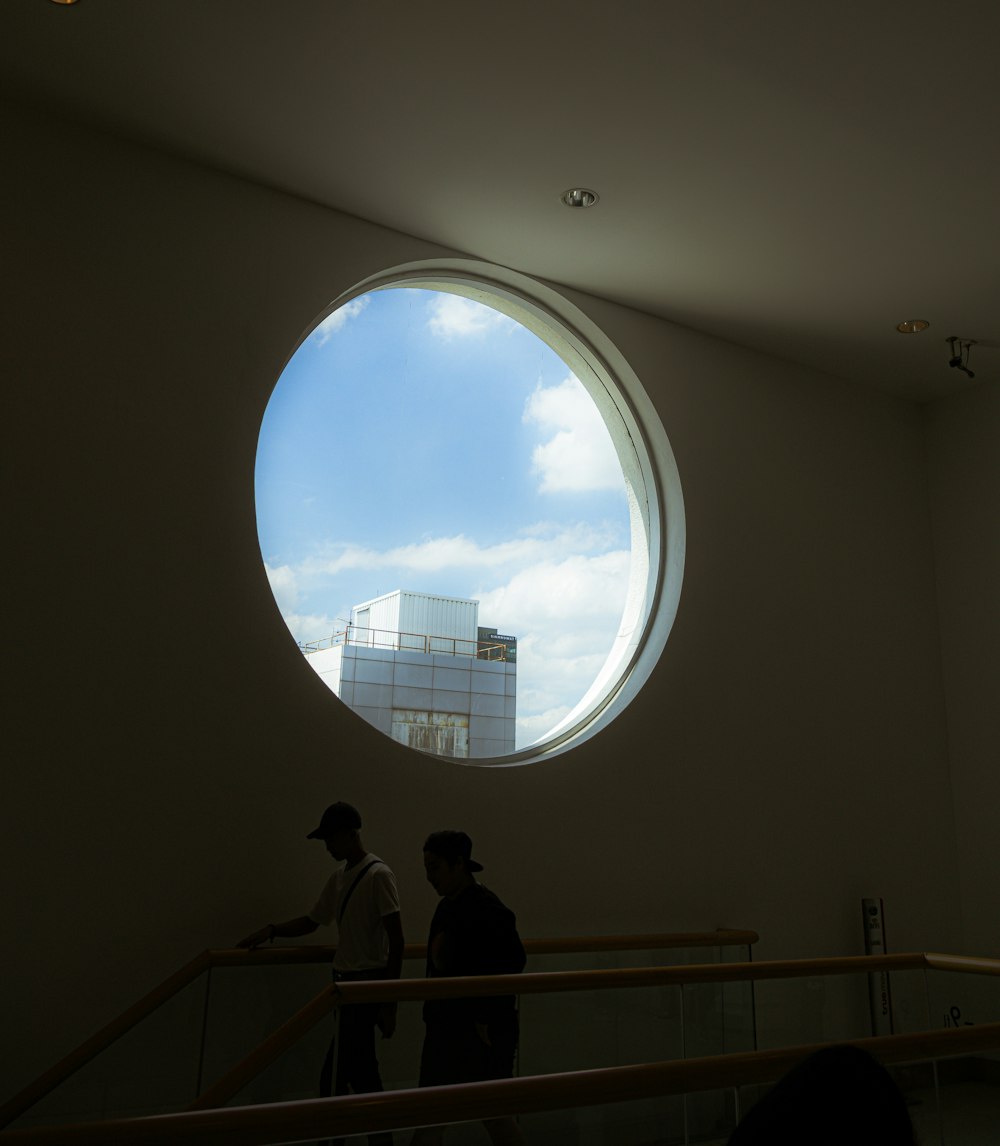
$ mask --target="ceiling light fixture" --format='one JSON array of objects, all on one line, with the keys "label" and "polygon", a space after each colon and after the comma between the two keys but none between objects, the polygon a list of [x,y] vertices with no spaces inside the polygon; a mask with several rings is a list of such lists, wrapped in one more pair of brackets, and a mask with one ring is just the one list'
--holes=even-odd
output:
[{"label": "ceiling light fixture", "polygon": [[975,378],[974,372],[969,368],[968,363],[971,346],[976,344],[976,340],[968,339],[962,339],[957,336],[951,336],[945,340],[950,346],[949,367],[956,368],[963,372],[971,379]]},{"label": "ceiling light fixture", "polygon": [[599,197],[597,193],[591,190],[583,188],[571,188],[563,193],[561,197],[562,203],[571,208],[585,208],[594,206],[599,201]]},{"label": "ceiling light fixture", "polygon": [[929,321],[921,319],[905,320],[896,326],[896,330],[901,333],[907,334],[918,333],[927,329],[930,325]]},{"label": "ceiling light fixture", "polygon": [[67,5],[65,6],[76,4],[79,0],[51,0],[51,2],[62,5]]}]

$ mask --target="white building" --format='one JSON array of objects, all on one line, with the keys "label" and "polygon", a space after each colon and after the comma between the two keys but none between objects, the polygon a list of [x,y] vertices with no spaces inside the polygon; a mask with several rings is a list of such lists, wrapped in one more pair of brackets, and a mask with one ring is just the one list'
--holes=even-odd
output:
[{"label": "white building", "polygon": [[325,640],[302,646],[309,664],[340,699],[377,729],[399,742],[425,752],[462,759],[500,756],[514,751],[516,704],[516,642],[478,626],[478,601],[397,590],[353,607],[349,627]]}]

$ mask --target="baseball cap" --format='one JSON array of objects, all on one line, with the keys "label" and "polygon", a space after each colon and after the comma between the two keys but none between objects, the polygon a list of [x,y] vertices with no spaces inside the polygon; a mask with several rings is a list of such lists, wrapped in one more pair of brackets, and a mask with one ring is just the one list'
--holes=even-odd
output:
[{"label": "baseball cap", "polygon": [[431,834],[425,842],[423,850],[443,857],[451,863],[460,858],[465,862],[466,869],[471,872],[478,872],[483,870],[483,865],[476,861],[471,859],[472,843],[471,839],[467,833],[454,830],[442,830]]},{"label": "baseball cap", "polygon": [[323,813],[318,827],[306,836],[310,839],[326,839],[334,833],[343,830],[361,830],[362,822],[360,814],[355,807],[345,802],[338,801],[328,807]]}]

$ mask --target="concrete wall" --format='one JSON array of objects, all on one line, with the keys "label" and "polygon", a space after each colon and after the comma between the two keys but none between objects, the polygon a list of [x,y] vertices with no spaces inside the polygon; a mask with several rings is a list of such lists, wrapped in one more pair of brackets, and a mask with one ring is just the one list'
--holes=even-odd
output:
[{"label": "concrete wall", "polygon": [[[762,933],[758,958],[860,952],[860,896],[884,895],[893,949],[960,946],[956,859],[922,421],[917,408],[588,297],[573,298],[608,333],[646,384],[676,451],[687,508],[687,573],[674,633],[644,692],[609,729],[544,767],[479,769],[412,756],[337,703],[298,652],[278,614],[261,565],[252,500],[256,435],[270,389],[306,326],[344,289],[385,267],[448,253],[415,239],[101,137],[10,111],[4,114],[4,375],[12,434],[5,459],[15,492],[8,537],[7,766],[3,815],[5,1088],[15,1089],[203,947],[228,945],[262,922],[307,910],[329,866],[322,848],[304,839],[324,804],[339,797],[360,805],[369,842],[398,871],[407,934],[421,936],[434,903],[420,866],[420,844],[428,830],[451,825],[471,832],[488,882],[517,910],[524,935],[752,926]],[[963,790],[971,801],[976,761],[970,749]],[[965,827],[992,835],[969,809]],[[949,499],[968,496],[955,480]]]}]

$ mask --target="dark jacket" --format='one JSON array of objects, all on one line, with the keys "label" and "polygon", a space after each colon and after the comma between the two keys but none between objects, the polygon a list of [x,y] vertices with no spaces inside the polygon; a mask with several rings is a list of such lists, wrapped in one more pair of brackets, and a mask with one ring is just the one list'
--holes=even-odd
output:
[{"label": "dark jacket", "polygon": [[[525,952],[516,928],[516,917],[493,892],[481,884],[473,883],[453,899],[442,898],[432,918],[428,940],[427,974],[428,978],[521,973],[526,963]],[[514,1021],[515,997],[510,995],[453,1000],[429,1000],[424,1004],[423,1013],[426,1022],[472,1022],[490,1023]]]}]

